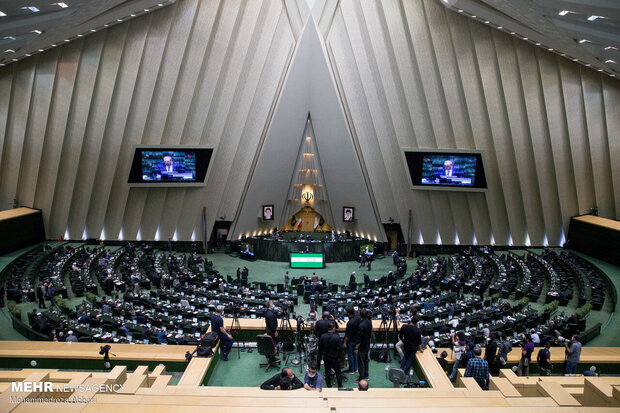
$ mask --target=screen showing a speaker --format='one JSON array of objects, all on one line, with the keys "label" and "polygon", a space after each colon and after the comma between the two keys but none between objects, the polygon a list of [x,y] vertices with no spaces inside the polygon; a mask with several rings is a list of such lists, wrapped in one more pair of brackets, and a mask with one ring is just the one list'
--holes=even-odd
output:
[{"label": "screen showing a speaker", "polygon": [[405,156],[407,165],[411,178],[412,186],[422,189],[426,187],[432,188],[439,187],[458,189],[479,188],[487,188],[487,184],[483,166],[481,153],[447,152],[436,152],[406,151]]},{"label": "screen showing a speaker", "polygon": [[129,179],[129,183],[140,183],[151,184],[166,183],[183,185],[185,183],[200,183],[204,181],[206,173],[212,154],[213,150],[205,148],[136,148]]}]

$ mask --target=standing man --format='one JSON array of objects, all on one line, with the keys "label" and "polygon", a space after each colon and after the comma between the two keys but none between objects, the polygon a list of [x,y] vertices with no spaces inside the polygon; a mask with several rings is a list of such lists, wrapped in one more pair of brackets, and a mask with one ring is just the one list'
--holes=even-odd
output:
[{"label": "standing man", "polygon": [[222,361],[228,361],[228,355],[232,347],[234,341],[231,335],[224,327],[222,316],[222,313],[224,308],[221,304],[216,307],[216,314],[212,316],[211,321],[211,330],[219,335],[218,337],[222,344]]},{"label": "standing man", "polygon": [[339,360],[339,355],[342,345],[341,340],[338,334],[336,334],[336,323],[333,319],[328,322],[328,332],[322,335],[319,341],[319,360],[323,359],[325,368],[325,377],[328,389],[332,387],[331,384],[332,372],[335,372],[338,385],[338,388],[342,388],[342,375]]},{"label": "standing man", "polygon": [[568,341],[565,342],[566,352],[566,374],[576,374],[577,366],[580,360],[581,348],[581,344],[579,341],[579,336],[576,334],[572,336],[570,347]]},{"label": "standing man", "polygon": [[346,326],[345,337],[343,345],[345,349],[348,359],[348,369],[346,372],[349,374],[355,374],[358,369],[358,358],[355,349],[359,341],[359,335],[358,337],[359,330],[360,318],[355,313],[354,309],[350,304],[346,308],[347,315],[349,319]]},{"label": "standing man", "polygon": [[[519,363],[517,372],[518,376],[529,376],[529,365],[531,361],[531,355],[534,350],[534,345],[531,340],[531,337],[528,332],[525,336],[524,344],[522,350],[522,356]],[[568,370],[568,364],[567,367]]]},{"label": "standing man", "polygon": [[285,290],[289,290],[288,289],[290,278],[289,273],[287,270],[284,276],[284,286]]},{"label": "standing man", "polygon": [[354,272],[352,272],[350,276],[349,282],[349,286],[351,289],[355,289],[356,281],[356,276],[355,278],[356,273]]},{"label": "standing man", "polygon": [[267,335],[271,336],[275,343],[278,335],[277,328],[277,317],[273,309],[274,306],[273,301],[268,301],[267,305],[268,309],[265,313],[266,331]]},{"label": "standing man", "polygon": [[43,308],[44,309],[46,308],[45,301],[45,297],[46,293],[44,285],[40,282],[36,290],[37,300],[38,298],[38,304],[39,308]]},{"label": "standing man", "polygon": [[550,363],[550,359],[551,355],[549,349],[551,346],[551,342],[547,341],[544,348],[540,349],[537,356],[537,360],[539,371],[540,376],[550,376],[552,368],[552,364]]},{"label": "standing man", "polygon": [[372,330],[372,324],[370,318],[370,312],[366,309],[362,309],[360,312],[359,336],[359,341],[356,345],[356,349],[355,351],[357,355],[359,364],[359,377],[358,382],[363,379],[368,381],[369,357],[370,345]]},{"label": "standing man", "polygon": [[417,317],[412,314],[409,323],[403,325],[400,330],[399,337],[403,342],[403,349],[404,355],[401,361],[400,368],[405,372],[403,373],[408,374],[413,362],[416,351],[423,352],[422,345],[422,334],[417,325]]},{"label": "standing man", "polygon": [[496,339],[496,333],[489,333],[489,340],[485,348],[485,354],[484,358],[487,362],[489,366],[490,373],[495,375],[499,375],[499,370],[498,366],[496,362],[498,345]]},{"label": "standing man", "polygon": [[473,377],[479,385],[483,390],[488,390],[489,380],[489,367],[487,361],[480,358],[481,352],[481,348],[478,346],[476,346],[473,351],[473,357],[469,360],[467,364],[465,373],[464,377]]}]

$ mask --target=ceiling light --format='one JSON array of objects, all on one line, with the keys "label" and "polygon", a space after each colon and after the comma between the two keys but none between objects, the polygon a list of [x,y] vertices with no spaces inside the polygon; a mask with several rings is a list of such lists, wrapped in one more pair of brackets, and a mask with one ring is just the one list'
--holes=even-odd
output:
[{"label": "ceiling light", "polygon": [[21,7],[22,10],[30,10],[32,12],[38,12],[40,11],[37,7],[33,6],[24,6],[26,7]]},{"label": "ceiling light", "polygon": [[564,57],[567,55],[564,53],[562,53],[561,56]]},{"label": "ceiling light", "polygon": [[589,64],[584,65],[587,67],[588,67],[592,66]]},{"label": "ceiling light", "polygon": [[62,2],[57,2],[59,3],[54,3],[51,5],[56,5],[62,8],[66,8],[69,7],[66,3]]},{"label": "ceiling light", "polygon": [[541,44],[542,43],[538,42],[534,44],[537,46],[540,46]]},{"label": "ceiling light", "polygon": [[606,19],[606,17],[602,16],[594,15],[590,15],[592,16],[589,16],[587,20],[590,21],[594,21],[598,19]]},{"label": "ceiling light", "polygon": [[582,39],[577,43],[581,44],[585,43],[588,42],[586,43],[591,43],[591,41],[586,39]]},{"label": "ceiling light", "polygon": [[96,32],[96,29],[92,29],[89,31],[93,32]]},{"label": "ceiling light", "polygon": [[31,55],[32,54],[27,54],[29,53],[25,54],[26,57],[30,57]]},{"label": "ceiling light", "polygon": [[161,7],[164,5],[161,3],[160,3],[156,6]]},{"label": "ceiling light", "polygon": [[491,22],[487,20],[483,22],[486,24],[489,24]]},{"label": "ceiling light", "polygon": [[144,9],[144,12],[149,12],[149,9]]},{"label": "ceiling light", "polygon": [[133,17],[137,16],[134,14],[129,15],[132,17]]},{"label": "ceiling light", "polygon": [[608,46],[603,49],[605,50],[618,50],[618,48],[613,46]]},{"label": "ceiling light", "polygon": [[122,22],[122,19],[118,18],[120,19],[117,19],[117,22]]},{"label": "ceiling light", "polygon": [[598,69],[599,73],[600,72],[604,71],[602,69]]},{"label": "ceiling light", "polygon": [[548,48],[548,51],[554,51],[554,49],[552,48]]},{"label": "ceiling light", "polygon": [[575,62],[576,62],[579,60],[575,58],[571,59]]},{"label": "ceiling light", "polygon": [[5,17],[6,15],[4,12],[0,11],[0,17]]},{"label": "ceiling light", "polygon": [[82,34],[78,34],[77,37],[83,37],[83,35]]},{"label": "ceiling light", "polygon": [[38,49],[39,52],[43,52],[45,50],[43,49]]},{"label": "ceiling light", "polygon": [[575,12],[567,10],[563,10],[558,13],[560,16],[564,16],[570,13],[575,13]]},{"label": "ceiling light", "polygon": [[614,63],[614,64],[617,62],[613,61],[615,60],[609,59],[604,62],[606,63]]},{"label": "ceiling light", "polygon": [[497,29],[501,30],[504,28],[502,26],[498,26]]},{"label": "ceiling light", "polygon": [[13,36],[9,35],[10,36],[6,36],[2,39],[7,40],[15,40],[17,39]]},{"label": "ceiling light", "polygon": [[526,41],[530,39],[528,37],[524,37],[523,40],[527,40]]},{"label": "ceiling light", "polygon": [[42,31],[37,29],[38,30],[32,30],[32,33],[41,34],[42,34]]},{"label": "ceiling light", "polygon": [[478,17],[475,15],[470,16],[475,19],[476,18]]},{"label": "ceiling light", "polygon": [[51,47],[56,47],[56,44],[51,44]]},{"label": "ceiling light", "polygon": [[517,34],[513,31],[509,33],[512,35],[514,35]]},{"label": "ceiling light", "polygon": [[108,24],[104,24],[104,27],[109,27],[109,25]]},{"label": "ceiling light", "polygon": [[15,50],[11,49],[7,49],[3,52],[8,53],[15,53]]}]

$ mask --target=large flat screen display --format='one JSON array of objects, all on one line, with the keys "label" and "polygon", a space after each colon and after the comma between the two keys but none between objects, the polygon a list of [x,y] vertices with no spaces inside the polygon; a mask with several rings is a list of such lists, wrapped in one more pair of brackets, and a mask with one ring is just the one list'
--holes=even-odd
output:
[{"label": "large flat screen display", "polygon": [[419,189],[436,189],[471,190],[488,188],[483,165],[482,154],[478,152],[450,151],[437,151],[405,150],[404,155],[410,175],[412,187]]},{"label": "large flat screen display", "polygon": [[321,253],[290,253],[290,268],[324,268],[324,255]]},{"label": "large flat screen display", "polygon": [[209,165],[213,150],[209,148],[187,147],[136,147],[129,177],[129,183],[138,184],[166,184],[170,185],[199,184],[204,182],[207,170]]}]

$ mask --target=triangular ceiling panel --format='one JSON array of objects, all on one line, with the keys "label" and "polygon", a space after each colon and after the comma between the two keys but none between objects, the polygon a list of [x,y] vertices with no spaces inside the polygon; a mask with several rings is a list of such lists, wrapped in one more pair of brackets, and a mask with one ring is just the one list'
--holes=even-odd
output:
[{"label": "triangular ceiling panel", "polygon": [[[346,230],[378,240],[385,240],[385,235],[363,174],[361,161],[358,157],[329,64],[326,52],[314,20],[309,16],[295,51],[273,115],[258,151],[258,158],[248,178],[249,183],[241,200],[241,206],[233,223],[232,234],[233,240],[243,235],[253,235],[271,231],[277,224],[286,220],[289,187],[297,163],[301,137],[305,131],[308,114],[311,113],[316,149],[320,158],[324,180],[329,192],[329,211],[325,211],[326,217],[334,218],[333,226],[338,231]],[[261,207],[268,204],[274,204],[274,221],[261,221]],[[355,208],[355,223],[345,223],[342,218],[342,208],[346,206]]]}]

